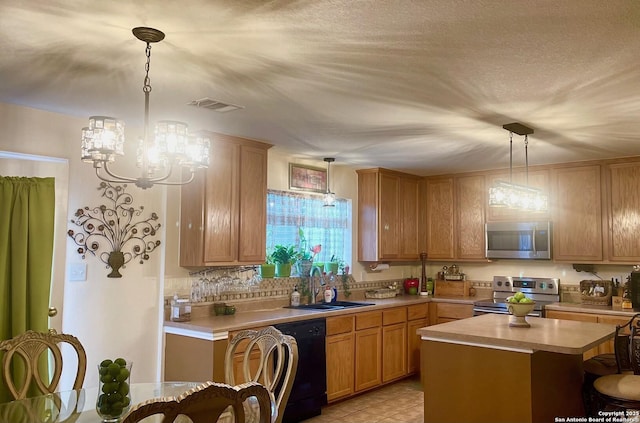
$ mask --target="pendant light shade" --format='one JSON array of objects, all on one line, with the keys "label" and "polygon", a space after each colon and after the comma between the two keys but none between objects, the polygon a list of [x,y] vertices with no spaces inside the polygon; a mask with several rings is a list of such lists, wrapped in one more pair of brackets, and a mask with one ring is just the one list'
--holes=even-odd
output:
[{"label": "pendant light shade", "polygon": [[323,198],[323,207],[334,207],[336,199],[335,193],[331,192],[330,187],[330,164],[336,160],[333,158],[324,158],[324,161],[327,162],[327,176],[326,191]]},{"label": "pendant light shade", "polygon": [[[503,181],[498,181],[489,189],[489,207],[500,207],[519,210],[527,212],[544,212],[548,210],[548,196],[539,189],[528,186],[528,135],[533,134],[534,130],[519,123],[503,124],[503,128],[509,131],[510,135],[510,153],[509,182]],[[525,152],[525,165],[526,185],[519,185],[512,182],[513,133],[524,136]]]}]

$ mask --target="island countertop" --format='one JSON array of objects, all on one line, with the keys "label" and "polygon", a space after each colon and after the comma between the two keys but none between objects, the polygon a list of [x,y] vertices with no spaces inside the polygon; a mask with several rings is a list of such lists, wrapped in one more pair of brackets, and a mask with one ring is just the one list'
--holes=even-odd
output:
[{"label": "island countertop", "polygon": [[479,316],[422,328],[417,331],[423,340],[432,341],[437,341],[496,349],[533,353],[535,351],[545,351],[564,354],[581,354],[595,346],[613,337],[616,325],[544,318],[526,317],[532,327],[526,328],[508,326],[509,316],[500,314],[486,314]]}]

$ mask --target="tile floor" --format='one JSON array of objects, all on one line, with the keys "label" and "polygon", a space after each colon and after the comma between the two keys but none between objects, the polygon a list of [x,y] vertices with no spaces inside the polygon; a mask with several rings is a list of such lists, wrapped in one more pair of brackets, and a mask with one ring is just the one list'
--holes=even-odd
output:
[{"label": "tile floor", "polygon": [[423,394],[419,378],[415,376],[355,397],[341,402],[323,407],[321,415],[304,421],[304,423],[332,423],[336,422],[347,423],[424,423],[423,400]]}]

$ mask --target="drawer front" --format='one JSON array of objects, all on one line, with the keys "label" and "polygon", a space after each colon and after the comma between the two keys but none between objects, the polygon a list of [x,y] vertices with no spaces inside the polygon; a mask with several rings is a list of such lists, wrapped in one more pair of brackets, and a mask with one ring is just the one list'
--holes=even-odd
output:
[{"label": "drawer front", "polygon": [[390,325],[399,323],[406,322],[407,318],[407,312],[406,307],[399,307],[397,308],[383,310],[383,325]]},{"label": "drawer front", "polygon": [[407,307],[407,320],[414,320],[426,318],[428,314],[428,303],[421,304],[411,305]]},{"label": "drawer front", "polygon": [[354,327],[354,315],[347,315],[345,316],[330,317],[326,319],[326,336],[352,332]]},{"label": "drawer front", "polygon": [[356,320],[355,327],[356,325],[356,330],[360,330],[369,328],[380,327],[382,324],[382,313],[378,311],[379,312],[372,312],[360,313],[356,314]]},{"label": "drawer front", "polygon": [[473,305],[462,304],[442,303],[437,303],[437,315],[438,319],[442,318],[457,319],[472,317],[473,313]]}]

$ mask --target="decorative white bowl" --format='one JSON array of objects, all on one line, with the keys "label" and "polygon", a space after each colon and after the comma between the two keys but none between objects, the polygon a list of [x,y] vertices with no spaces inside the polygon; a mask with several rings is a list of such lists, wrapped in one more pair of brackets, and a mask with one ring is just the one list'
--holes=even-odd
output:
[{"label": "decorative white bowl", "polygon": [[508,302],[507,307],[510,314],[509,326],[516,327],[530,327],[530,324],[526,321],[526,317],[534,308],[536,302],[520,303],[512,303]]}]

